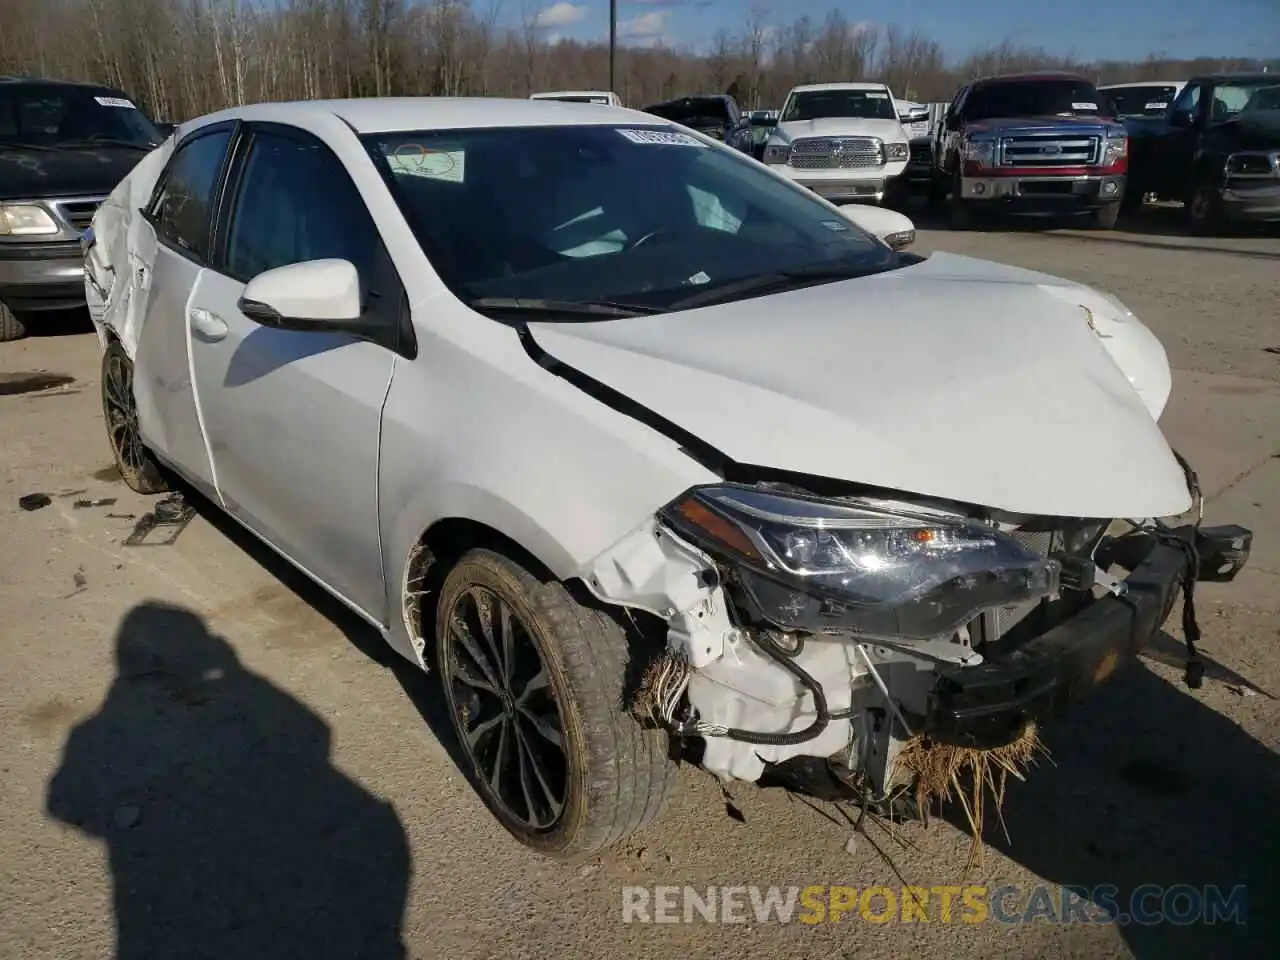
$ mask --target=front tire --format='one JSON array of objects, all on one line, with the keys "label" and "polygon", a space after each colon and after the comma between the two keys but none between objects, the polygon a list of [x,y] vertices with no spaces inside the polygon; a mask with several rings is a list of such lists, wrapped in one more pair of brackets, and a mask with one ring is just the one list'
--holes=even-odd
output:
[{"label": "front tire", "polygon": [[133,363],[118,341],[110,340],[103,354],[101,380],[104,421],[117,468],[123,481],[130,489],[143,494],[153,494],[168,491],[169,485],[161,467],[143,443],[138,425],[137,407],[133,391]]},{"label": "front tire", "polygon": [[1112,203],[1107,205],[1093,209],[1088,216],[1088,224],[1090,228],[1106,230],[1113,229],[1117,226],[1120,211],[1120,203]]},{"label": "front tire", "polygon": [[469,768],[468,776],[491,812],[523,844],[553,858],[573,861],[618,843],[657,816],[676,780],[666,731],[645,728],[627,711],[625,682],[629,641],[621,626],[607,614],[579,603],[556,581],[542,582],[510,559],[484,548],[466,553],[444,579],[436,612],[436,652],[450,714]]},{"label": "front tire", "polygon": [[0,342],[6,342],[20,339],[26,335],[27,331],[25,326],[5,303],[0,302]]},{"label": "front tire", "polygon": [[1201,184],[1194,189],[1186,204],[1188,222],[1191,232],[1199,236],[1211,236],[1222,232],[1225,225],[1225,218],[1222,208],[1221,195],[1215,187],[1207,184]]}]

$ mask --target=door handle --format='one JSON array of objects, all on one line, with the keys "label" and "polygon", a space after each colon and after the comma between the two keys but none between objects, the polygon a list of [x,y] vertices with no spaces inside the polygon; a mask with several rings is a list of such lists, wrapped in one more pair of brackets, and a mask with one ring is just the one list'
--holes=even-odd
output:
[{"label": "door handle", "polygon": [[189,311],[189,315],[193,329],[201,339],[207,342],[216,342],[224,338],[229,331],[228,323],[219,316],[203,308],[193,308]]}]

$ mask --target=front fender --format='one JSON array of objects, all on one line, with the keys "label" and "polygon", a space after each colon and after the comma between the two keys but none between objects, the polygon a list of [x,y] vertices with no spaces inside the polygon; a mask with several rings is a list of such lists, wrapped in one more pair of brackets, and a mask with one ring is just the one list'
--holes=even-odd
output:
[{"label": "front fender", "polygon": [[671,439],[607,406],[535,363],[525,352],[514,329],[469,311],[449,295],[434,298],[431,324],[417,323],[420,349],[416,361],[398,360],[384,411],[379,473],[380,519],[391,643],[411,657],[412,645],[403,616],[403,590],[409,557],[424,533],[441,520],[463,519],[485,525],[517,543],[562,580],[582,575],[590,562],[690,486],[715,480],[714,474],[684,454]]}]

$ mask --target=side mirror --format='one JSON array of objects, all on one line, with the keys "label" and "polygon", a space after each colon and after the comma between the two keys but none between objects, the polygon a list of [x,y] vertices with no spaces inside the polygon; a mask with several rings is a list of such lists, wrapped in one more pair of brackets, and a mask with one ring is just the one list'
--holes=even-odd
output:
[{"label": "side mirror", "polygon": [[177,126],[177,123],[161,122],[155,122],[154,125],[163,138],[167,138],[173,134]]},{"label": "side mirror", "polygon": [[1173,126],[1189,129],[1195,127],[1195,114],[1190,110],[1183,109],[1174,111],[1170,115],[1170,121]]},{"label": "side mirror", "polygon": [[239,309],[249,318],[265,326],[294,330],[341,330],[360,333],[364,328],[359,274],[352,262],[342,259],[323,259],[286,265],[266,271],[254,277],[246,286],[238,304]]},{"label": "side mirror", "polygon": [[906,124],[927,121],[929,117],[929,112],[927,108],[914,107],[899,114],[900,122]]}]

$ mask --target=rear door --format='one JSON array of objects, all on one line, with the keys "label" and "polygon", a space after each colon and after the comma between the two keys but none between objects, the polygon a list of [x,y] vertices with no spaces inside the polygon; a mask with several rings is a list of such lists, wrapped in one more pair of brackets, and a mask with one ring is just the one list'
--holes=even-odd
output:
[{"label": "rear door", "polygon": [[[236,125],[229,123],[202,128],[178,147],[161,176],[144,214],[158,242],[148,276],[139,278],[139,287],[147,292],[145,315],[138,338],[134,383],[141,428],[147,443],[204,493],[210,494],[214,486],[210,457],[202,427],[189,358],[187,313],[190,297],[207,265],[210,246],[211,217]],[[146,264],[131,264],[131,270],[147,271]]]},{"label": "rear door", "polygon": [[259,326],[237,308],[247,282],[264,271],[289,264],[327,258],[349,259],[359,271],[367,312],[397,330],[404,293],[365,202],[340,161],[321,141],[294,127],[251,124],[247,129],[218,218],[214,264],[201,275],[190,304],[193,369],[221,498],[227,510],[352,605],[385,624],[377,493],[381,411],[397,356],[390,348],[340,332],[296,331]]}]

